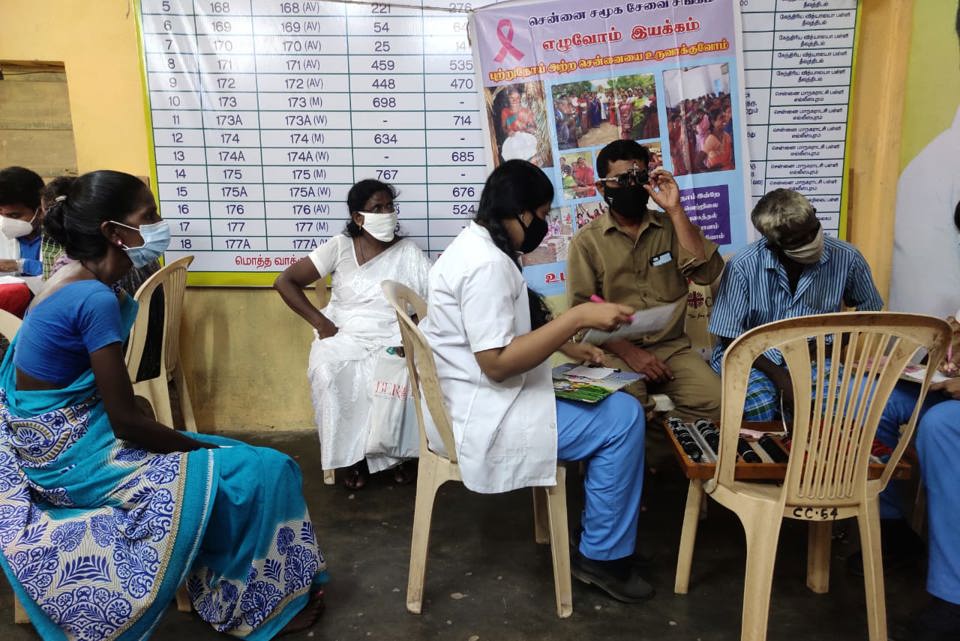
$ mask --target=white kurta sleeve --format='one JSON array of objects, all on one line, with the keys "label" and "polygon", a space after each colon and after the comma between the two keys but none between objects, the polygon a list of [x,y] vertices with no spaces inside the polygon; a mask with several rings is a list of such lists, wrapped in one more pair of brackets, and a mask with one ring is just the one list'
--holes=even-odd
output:
[{"label": "white kurta sleeve", "polygon": [[321,279],[326,277],[334,271],[337,263],[340,252],[340,244],[345,241],[352,242],[350,238],[342,235],[338,235],[332,237],[311,252],[308,257],[314,265],[319,274]]}]

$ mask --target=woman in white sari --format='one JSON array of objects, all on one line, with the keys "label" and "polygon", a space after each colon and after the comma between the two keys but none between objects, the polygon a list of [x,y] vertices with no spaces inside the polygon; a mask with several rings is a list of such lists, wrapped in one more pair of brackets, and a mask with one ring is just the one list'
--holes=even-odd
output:
[{"label": "woman in white sari", "polygon": [[[397,483],[410,480],[410,473],[401,462],[417,456],[418,438],[416,419],[397,402],[373,393],[375,384],[406,383],[406,373],[396,315],[383,295],[379,284],[386,279],[402,282],[426,298],[429,261],[413,241],[396,236],[397,218],[394,206],[395,190],[386,183],[369,179],[354,184],[346,198],[351,217],[344,234],[335,236],[279,275],[274,286],[288,305],[312,326],[316,337],[312,344],[308,368],[316,421],[320,435],[322,468],[326,470],[349,467],[344,483],[349,489],[360,489],[366,482],[367,471],[376,472],[394,467]],[[303,288],[332,274],[332,294],[329,304],[321,311],[305,296]]]}]

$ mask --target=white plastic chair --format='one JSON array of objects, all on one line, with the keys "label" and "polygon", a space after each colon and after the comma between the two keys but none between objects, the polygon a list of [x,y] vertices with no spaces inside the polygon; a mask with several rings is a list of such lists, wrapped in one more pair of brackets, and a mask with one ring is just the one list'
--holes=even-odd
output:
[{"label": "white plastic chair", "polygon": [[[426,318],[427,304],[411,289],[397,282],[383,281],[382,286],[385,296],[397,312],[420,429],[420,453],[407,596],[407,610],[416,614],[421,613],[433,503],[438,488],[448,481],[462,481],[457,459],[451,420],[442,396],[433,352],[408,310],[413,310],[417,319]],[[556,610],[559,617],[568,618],[573,611],[565,485],[565,468],[558,464],[556,486],[533,488],[534,500],[535,539],[537,543],[550,543],[553,563]],[[426,437],[421,394],[441,436],[447,456],[442,456],[430,450]]]},{"label": "white plastic chair", "polygon": [[[871,448],[884,407],[905,366],[918,351],[927,351],[931,362],[941,362],[951,334],[946,322],[929,316],[875,312],[855,312],[803,317],[771,323],[751,330],[734,341],[725,352],[722,371],[723,396],[720,444],[714,478],[706,482],[692,481],[689,490],[678,558],[675,592],[686,594],[703,493],[736,513],[745,529],[747,548],[741,641],[765,641],[773,572],[782,519],[790,518],[809,522],[807,585],[816,593],[828,591],[832,521],[857,517],[861,541],[870,641],[886,641],[886,616],[880,540],[879,493],[885,488],[911,438],[934,368],[929,368],[913,413],[879,479],[868,479]],[[790,372],[795,400],[790,455],[784,481],[780,485],[735,480],[738,441],[750,369],[757,358],[769,349],[779,349]]]},{"label": "white plastic chair", "polygon": [[[188,267],[194,261],[191,255],[167,264],[147,279],[133,297],[139,304],[139,310],[128,340],[126,363],[135,394],[144,398],[150,403],[158,422],[173,427],[173,415],[168,385],[172,381],[176,387],[186,431],[193,432],[197,430],[188,388],[180,357],[180,335],[183,305]],[[161,286],[163,294],[163,320],[160,370],[154,378],[137,381],[140,366],[145,354],[151,302],[157,291]]]}]

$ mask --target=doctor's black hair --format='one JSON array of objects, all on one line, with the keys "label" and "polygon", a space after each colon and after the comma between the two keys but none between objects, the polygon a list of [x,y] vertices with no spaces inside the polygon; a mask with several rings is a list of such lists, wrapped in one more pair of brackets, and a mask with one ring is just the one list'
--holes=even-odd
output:
[{"label": "doctor's black hair", "polygon": [[[553,201],[554,189],[550,180],[540,168],[526,160],[514,159],[503,163],[494,170],[486,180],[474,221],[488,230],[494,243],[521,270],[518,252],[513,247],[503,221],[509,219],[518,219],[523,212],[534,212],[540,207]],[[532,328],[536,329],[549,321],[552,315],[541,295],[528,288]]]}]

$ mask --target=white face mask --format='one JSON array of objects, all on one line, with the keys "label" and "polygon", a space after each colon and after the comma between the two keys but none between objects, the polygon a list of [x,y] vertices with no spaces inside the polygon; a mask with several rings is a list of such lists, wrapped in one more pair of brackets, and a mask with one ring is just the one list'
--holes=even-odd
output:
[{"label": "white face mask", "polygon": [[7,217],[0,217],[0,233],[10,239],[20,238],[30,234],[33,230],[33,222],[36,218],[37,214],[35,211],[34,217],[30,221],[26,221]]},{"label": "white face mask", "polygon": [[816,237],[808,243],[802,246],[791,249],[783,249],[783,254],[798,263],[805,264],[814,264],[820,261],[824,247],[824,240],[823,229],[821,225],[818,231]]},{"label": "white face mask", "polygon": [[374,238],[382,242],[390,242],[394,239],[398,218],[396,212],[382,213],[361,212],[356,212],[360,214],[365,218],[360,228],[365,230]]}]

